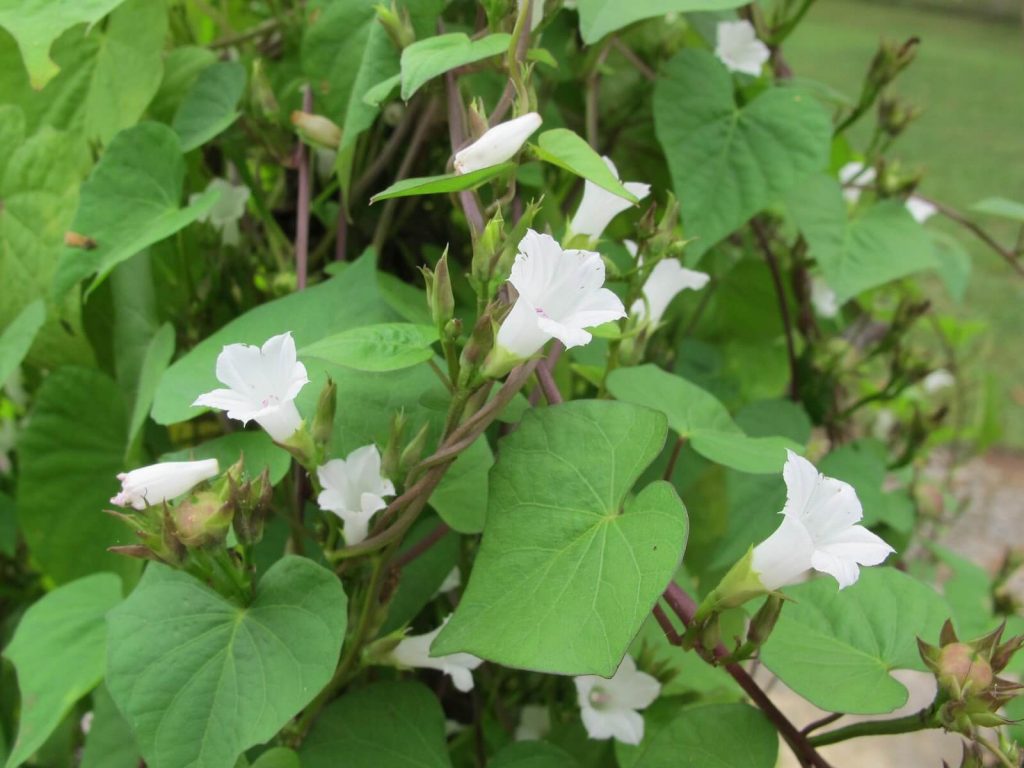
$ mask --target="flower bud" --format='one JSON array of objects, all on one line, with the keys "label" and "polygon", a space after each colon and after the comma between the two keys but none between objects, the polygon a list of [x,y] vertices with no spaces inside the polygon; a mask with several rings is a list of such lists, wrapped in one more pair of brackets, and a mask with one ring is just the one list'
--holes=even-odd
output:
[{"label": "flower bud", "polygon": [[417,39],[412,25],[408,11],[403,7],[400,11],[394,1],[392,0],[390,8],[382,3],[375,6],[377,19],[382,25],[396,47],[400,51],[412,44]]},{"label": "flower bud", "polygon": [[322,449],[328,445],[332,436],[336,410],[337,394],[337,385],[329,376],[319,396],[318,403],[312,426],[312,434],[315,444]]},{"label": "flower bud", "polygon": [[[473,244],[473,254],[471,266],[471,275],[478,292],[486,291],[499,255],[503,238],[504,222],[500,208],[485,226],[483,231]],[[485,298],[490,298],[488,294]]]},{"label": "flower bud", "polygon": [[401,476],[401,457],[403,449],[405,431],[407,423],[407,418],[403,411],[397,411],[392,417],[389,438],[385,445],[381,460],[381,472],[383,476],[396,478]]},{"label": "flower bud", "polygon": [[187,547],[203,548],[223,544],[232,521],[234,510],[230,501],[225,503],[215,493],[205,492],[196,495],[175,508],[171,513],[175,531],[179,540]]},{"label": "flower bud", "polygon": [[760,647],[769,637],[780,615],[784,600],[779,594],[771,594],[752,619],[748,628],[747,641],[755,647]]},{"label": "flower bud", "polygon": [[342,136],[341,128],[332,121],[324,116],[296,110],[291,113],[291,121],[303,141],[317,148],[330,149],[337,149],[340,144]]},{"label": "flower bud", "polygon": [[530,112],[512,120],[501,123],[485,132],[479,139],[455,154],[454,167],[457,174],[466,174],[503,163],[515,156],[533,133],[540,127],[542,120],[538,113]]},{"label": "flower bud", "polygon": [[418,463],[424,451],[429,433],[429,424],[424,424],[414,438],[403,450],[400,457],[399,464],[403,473]]},{"label": "flower bud", "polygon": [[259,542],[262,538],[265,521],[269,516],[273,494],[273,486],[269,478],[269,470],[265,468],[256,481],[248,481],[242,485],[232,489],[232,505],[234,512],[232,523],[238,541],[244,545],[251,545]]},{"label": "flower bud", "polygon": [[941,648],[938,660],[938,679],[940,684],[947,688],[959,691],[969,689],[977,691],[987,689],[994,680],[993,671],[987,660],[968,644],[959,642]]},{"label": "flower bud", "polygon": [[920,39],[915,36],[900,44],[885,40],[881,44],[870,66],[867,78],[868,82],[873,89],[880,90],[890,83],[901,72],[913,62]]},{"label": "flower bud", "polygon": [[453,317],[455,304],[448,267],[448,252],[446,248],[436,266],[428,296],[428,300],[434,322],[439,331],[442,331],[447,322]]}]

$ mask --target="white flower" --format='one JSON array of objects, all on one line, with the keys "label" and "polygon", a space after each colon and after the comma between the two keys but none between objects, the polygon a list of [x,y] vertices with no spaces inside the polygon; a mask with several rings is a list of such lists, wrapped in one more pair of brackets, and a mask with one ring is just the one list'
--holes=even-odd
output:
[{"label": "white flower", "polygon": [[393,483],[381,475],[381,456],[376,446],[371,444],[354,450],[344,459],[333,459],[317,469],[318,478],[323,488],[317,499],[320,509],[334,513],[343,520],[346,544],[358,544],[366,538],[370,521],[375,513],[388,507],[383,497],[396,494]]},{"label": "white flower", "polygon": [[543,740],[550,731],[551,725],[549,708],[543,705],[529,704],[522,707],[519,723],[514,732],[514,739],[518,741]]},{"label": "white flower", "polygon": [[[210,210],[198,218],[199,221],[208,222],[216,229],[221,232],[222,242],[227,245],[239,245],[239,233],[238,222],[245,212],[246,204],[250,196],[250,189],[245,186],[235,186],[223,179],[215,178],[208,184],[207,189],[221,189],[221,194]],[[190,196],[190,206],[205,193],[197,193]]]},{"label": "white flower", "polygon": [[785,518],[773,535],[753,549],[752,567],[766,590],[772,591],[796,582],[803,573],[810,568],[833,575],[842,589],[851,585],[859,578],[859,566],[879,565],[894,550],[879,537],[858,523],[863,517],[862,507],[854,489],[847,483],[821,475],[809,461],[788,450],[788,459],[783,471],[787,489],[787,501],[781,513]]},{"label": "white flower", "polygon": [[848,203],[856,203],[860,198],[862,191],[861,187],[873,184],[877,177],[877,172],[873,167],[869,167],[861,162],[851,162],[844,165],[839,172],[839,180],[843,188],[843,195]]},{"label": "white flower", "polygon": [[954,375],[945,369],[938,369],[928,374],[922,381],[921,385],[924,391],[928,394],[935,394],[943,390],[954,386],[956,382]]},{"label": "white flower", "polygon": [[217,459],[208,459],[199,461],[167,462],[142,467],[117,476],[122,486],[120,492],[111,499],[111,503],[124,507],[130,506],[139,510],[171,500],[189,491],[198,484],[215,476],[220,472]]},{"label": "white flower", "polygon": [[83,735],[88,735],[92,727],[94,719],[94,713],[90,710],[83,714],[80,720],[80,729]]},{"label": "white flower", "polygon": [[447,622],[449,617],[437,629],[423,635],[404,637],[391,653],[391,658],[398,666],[413,668],[430,668],[439,670],[451,678],[457,690],[467,692],[474,688],[472,672],[483,663],[482,659],[467,653],[457,653],[439,657],[430,657],[429,650],[433,641]]},{"label": "white flower", "polygon": [[527,140],[541,125],[542,119],[538,113],[531,112],[509,121],[498,124],[484,133],[478,140],[457,152],[454,159],[454,167],[457,174],[464,174],[501,164],[512,158],[520,150]]},{"label": "white flower", "polygon": [[623,659],[613,678],[607,679],[595,675],[581,676],[574,678],[583,723],[591,739],[604,740],[613,738],[626,744],[637,745],[643,739],[644,721],[638,711],[647,707],[659,696],[661,686],[653,676],[637,670],[635,662],[628,654]]},{"label": "white flower", "polygon": [[928,201],[916,196],[910,196],[905,203],[906,208],[913,218],[919,223],[923,224],[938,212],[938,210],[935,205]]},{"label": "white flower", "polygon": [[498,348],[513,359],[528,358],[542,348],[549,339],[557,338],[568,348],[587,344],[593,336],[583,328],[595,326],[624,317],[625,313],[621,300],[609,290],[602,287],[605,279],[605,266],[599,254],[581,250],[564,251],[552,237],[528,230],[520,244],[509,280],[518,292],[518,299],[499,329],[496,340]]},{"label": "white flower", "polygon": [[456,589],[462,585],[461,572],[458,566],[455,566],[445,578],[435,594],[438,595],[446,593]]},{"label": "white flower", "polygon": [[705,273],[685,268],[675,258],[666,258],[656,264],[645,282],[642,290],[647,302],[639,298],[632,306],[630,312],[642,323],[648,315],[649,308],[649,321],[653,326],[657,326],[673,298],[685,289],[699,290],[705,287],[711,277]]},{"label": "white flower", "polygon": [[815,310],[821,317],[828,318],[833,318],[837,316],[839,312],[839,306],[837,294],[821,277],[813,276],[810,282],[810,300]]},{"label": "white flower", "polygon": [[193,406],[205,406],[226,411],[228,417],[244,422],[255,421],[277,442],[284,442],[301,426],[301,418],[293,400],[309,380],[304,365],[297,361],[296,347],[290,331],[271,338],[260,347],[244,344],[226,345],[216,360],[216,378],[228,387],[202,394],[193,402]]},{"label": "white flower", "polygon": [[751,23],[745,20],[719,22],[717,29],[717,41],[715,54],[729,70],[748,74],[756,77],[760,75],[763,65],[770,59],[770,49],[757,38],[756,31]]},{"label": "white flower", "polygon": [[[570,230],[574,233],[588,236],[592,240],[598,239],[609,224],[617,215],[633,206],[631,202],[587,180],[585,184],[582,199],[570,225]],[[638,182],[624,182],[625,189],[639,199],[647,197],[650,191],[650,185]],[[606,155],[603,160],[616,179],[620,178],[616,166]]]}]

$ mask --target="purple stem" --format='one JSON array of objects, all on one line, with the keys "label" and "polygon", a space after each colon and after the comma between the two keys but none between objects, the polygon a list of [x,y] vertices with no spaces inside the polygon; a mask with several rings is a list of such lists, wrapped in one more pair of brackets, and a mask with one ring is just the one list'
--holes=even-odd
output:
[{"label": "purple stem", "polygon": [[[298,189],[295,246],[297,289],[302,291],[307,285],[309,245],[310,206],[311,204],[310,153],[300,138],[296,153],[296,160],[298,168]],[[312,112],[313,106],[312,91],[307,83],[303,88],[303,112]]]}]

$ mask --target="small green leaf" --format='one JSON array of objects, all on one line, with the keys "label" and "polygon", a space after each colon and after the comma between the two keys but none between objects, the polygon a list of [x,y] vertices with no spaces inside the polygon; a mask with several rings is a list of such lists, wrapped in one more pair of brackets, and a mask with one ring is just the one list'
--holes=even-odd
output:
[{"label": "small green leaf", "polygon": [[655,87],[654,110],[656,132],[667,159],[677,197],[681,202],[684,227],[688,238],[698,238],[688,246],[688,256],[696,258],[813,173],[824,169],[828,161],[832,127],[829,115],[810,95],[791,87],[771,87],[741,107],[736,104],[731,73],[709,52],[689,48],[670,60]]},{"label": "small green leaf", "polygon": [[504,33],[491,34],[479,39],[473,40],[463,33],[450,33],[436,36],[414,42],[403,50],[401,56],[401,98],[407,102],[420,87],[430,80],[455,68],[496,56],[506,52],[511,40],[511,35]]},{"label": "small green leaf", "polygon": [[586,44],[596,43],[608,34],[635,22],[673,12],[690,12],[727,10],[745,4],[741,0],[578,0],[580,34]]},{"label": "small green leaf", "polygon": [[353,328],[325,338],[299,350],[299,356],[315,357],[331,363],[366,371],[389,371],[410,367],[429,360],[433,355],[431,346],[437,339],[437,331],[435,327],[406,323],[389,323]]},{"label": "small green leaf", "polygon": [[974,212],[1008,219],[1024,223],[1024,203],[1000,197],[990,197],[982,200],[972,205],[970,210]]},{"label": "small green leaf", "polygon": [[761,656],[763,663],[791,689],[825,711],[855,714],[883,714],[905,705],[908,695],[906,688],[889,674],[894,669],[926,670],[918,654],[916,637],[935,644],[943,621],[950,616],[950,608],[932,588],[890,567],[863,568],[858,582],[837,595],[837,586],[833,579],[821,578],[783,590],[794,602],[787,602]]},{"label": "small green leaf", "polygon": [[26,306],[10,324],[5,327],[0,338],[0,388],[4,385],[12,373],[18,368],[30,349],[33,342],[46,317],[45,306],[40,298]]},{"label": "small green leaf", "polygon": [[422,195],[449,193],[475,188],[514,169],[515,163],[504,163],[464,174],[449,174],[400,180],[371,198],[371,204],[384,199]]},{"label": "small green leaf", "polygon": [[18,43],[25,65],[35,89],[40,90],[60,71],[49,55],[52,43],[66,30],[80,23],[93,23],[104,17],[125,0],[77,0],[73,3],[55,3],[50,0],[0,0],[0,25],[8,30]]},{"label": "small green leaf", "polygon": [[601,157],[584,139],[569,129],[559,128],[543,132],[538,138],[538,144],[535,150],[539,159],[575,174],[620,197],[634,203],[638,203],[638,198],[627,190],[607,166]]},{"label": "small green leaf", "polygon": [[550,743],[538,741],[522,741],[511,743],[502,749],[487,762],[488,768],[579,768],[579,763],[574,757],[560,748]]},{"label": "small green leaf", "polygon": [[620,768],[774,768],[778,757],[779,738],[775,728],[760,711],[746,704],[735,703],[699,705],[680,709],[678,703],[666,701],[644,713],[647,725],[642,743],[637,747],[616,743],[616,754]]},{"label": "small green leaf", "polygon": [[121,581],[115,574],[93,574],[56,589],[28,608],[4,654],[15,665],[21,696],[21,713],[18,734],[5,768],[15,768],[31,756],[45,741],[78,700],[94,688],[103,678],[105,666],[106,635],[105,614],[121,600]]},{"label": "small green leaf", "polygon": [[159,461],[189,461],[216,458],[222,471],[236,463],[240,458],[244,458],[244,466],[246,475],[251,478],[257,477],[266,469],[272,484],[280,482],[287,473],[291,465],[291,456],[288,452],[276,445],[264,431],[249,430],[233,432],[213,439],[195,446],[163,454]]},{"label": "small green leaf", "polygon": [[152,563],[129,598],[108,615],[108,688],[132,727],[148,766],[155,768],[227,768],[245,749],[269,740],[322,689],[334,671],[346,626],[347,601],[337,576],[308,559],[289,555],[274,564],[258,583],[252,603],[244,608],[233,604],[186,573]]},{"label": "small green leaf", "polygon": [[527,414],[517,431],[501,442],[498,463],[492,472],[484,539],[467,588],[456,611],[432,646],[433,655],[468,652],[504,665],[559,674],[613,674],[651,608],[679,565],[687,534],[686,511],[671,485],[656,481],[632,497],[629,490],[665,444],[666,426],[663,415],[627,404],[601,401],[577,401]]},{"label": "small green leaf", "polygon": [[82,188],[79,207],[72,224],[72,230],[94,242],[94,247],[83,249],[65,248],[54,281],[54,295],[62,298],[80,279],[96,274],[88,290],[92,291],[114,267],[149,246],[177,232],[210,210],[220,193],[210,188],[194,203],[184,208],[180,207],[185,166],[178,137],[170,128],[158,123],[144,123],[121,132],[116,136]]},{"label": "small green leaf", "polygon": [[400,85],[401,79],[401,74],[396,74],[381,81],[367,90],[363,96],[364,103],[374,107],[379,107],[380,103],[388,99],[393,91]]},{"label": "small green leaf", "polygon": [[430,690],[420,683],[404,682],[379,682],[347,694],[325,709],[301,747],[300,757],[303,768],[336,768],[339,764],[339,756],[343,754],[345,768],[451,768],[445,737],[445,716],[438,701]]},{"label": "small green leaf", "polygon": [[173,118],[172,127],[180,138],[182,151],[187,152],[199,147],[231,126],[241,114],[237,108],[246,85],[246,68],[238,62],[225,61],[215,63],[201,72],[193,85],[185,95]]}]

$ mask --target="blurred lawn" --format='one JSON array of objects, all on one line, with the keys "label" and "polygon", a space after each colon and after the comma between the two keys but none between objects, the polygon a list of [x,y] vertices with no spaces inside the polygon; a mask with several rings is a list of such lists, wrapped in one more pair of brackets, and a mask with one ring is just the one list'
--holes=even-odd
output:
[{"label": "blurred lawn", "polygon": [[[820,0],[786,46],[786,56],[797,73],[818,79],[854,97],[881,37],[902,40],[917,34],[922,40],[917,61],[896,83],[895,93],[927,111],[896,144],[892,156],[926,171],[921,191],[963,210],[984,197],[999,196],[1024,201],[1024,35],[1019,24],[975,18],[968,15],[854,0]],[[986,370],[996,376],[1005,399],[1003,412],[1004,444],[1024,449],[1024,279],[1014,275],[999,257],[956,226],[943,221],[940,225],[967,245],[973,258],[973,278],[963,306],[954,307],[937,292],[939,304],[959,317],[985,320],[992,327],[982,361]],[[983,221],[1004,243],[1012,243],[1017,231],[1013,226],[990,218]],[[863,149],[864,133],[854,135]]]}]

